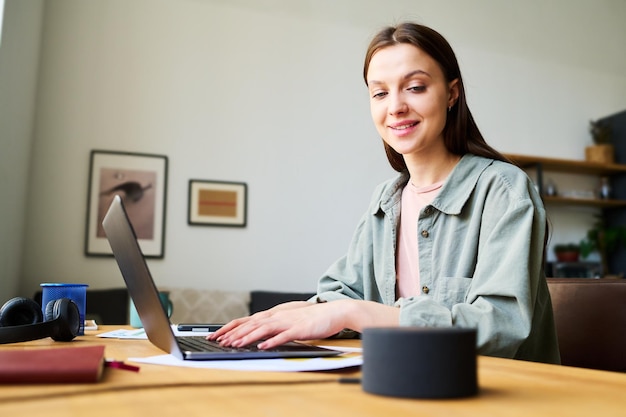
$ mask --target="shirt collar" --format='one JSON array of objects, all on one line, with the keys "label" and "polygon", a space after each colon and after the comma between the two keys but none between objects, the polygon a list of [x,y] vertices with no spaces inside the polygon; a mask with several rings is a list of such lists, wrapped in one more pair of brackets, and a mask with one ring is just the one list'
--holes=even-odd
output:
[{"label": "shirt collar", "polygon": [[[471,154],[465,154],[454,168],[444,183],[436,198],[432,201],[431,205],[440,211],[452,215],[458,215],[474,190],[481,174],[495,160]],[[379,211],[387,212],[401,201],[401,191],[408,182],[409,178],[408,172],[402,172],[392,182],[385,192],[381,196],[378,204],[371,214],[375,214]]]},{"label": "shirt collar", "polygon": [[474,190],[479,179],[485,169],[493,163],[493,159],[478,156],[471,154],[465,154],[453,170],[440,191],[431,204],[435,208],[447,214],[454,215],[458,215]]}]

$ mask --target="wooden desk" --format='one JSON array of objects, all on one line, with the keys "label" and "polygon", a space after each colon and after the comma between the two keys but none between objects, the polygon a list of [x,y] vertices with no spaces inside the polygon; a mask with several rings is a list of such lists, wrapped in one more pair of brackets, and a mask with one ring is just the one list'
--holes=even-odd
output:
[{"label": "wooden desk", "polygon": [[[479,357],[479,377],[480,393],[477,397],[453,400],[417,400],[388,398],[364,393],[358,384],[337,384],[336,379],[341,376],[359,376],[358,369],[340,372],[296,373],[244,372],[170,367],[142,364],[139,373],[107,368],[102,382],[96,384],[0,386],[0,416],[26,416],[43,415],[47,417],[96,416],[230,416],[313,416],[317,417],[348,416],[401,416],[408,415],[489,417],[494,416],[606,416],[626,416],[626,374],[615,373],[486,357]],[[150,356],[163,353],[144,340],[118,340],[95,338],[95,331],[74,340],[74,345],[105,344],[107,358],[124,359],[128,357]],[[0,349],[22,349],[34,347],[69,345],[45,339],[26,343],[0,345]],[[335,341],[339,345],[359,345],[358,341]],[[114,330],[112,326],[104,326],[100,331]]]}]

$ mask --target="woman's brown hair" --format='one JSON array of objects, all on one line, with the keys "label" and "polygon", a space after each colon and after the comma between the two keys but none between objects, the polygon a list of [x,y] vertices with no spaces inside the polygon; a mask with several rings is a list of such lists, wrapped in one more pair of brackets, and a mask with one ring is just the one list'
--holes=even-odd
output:
[{"label": "woman's brown hair", "polygon": [[[444,144],[451,153],[461,156],[468,153],[508,162],[507,158],[486,143],[475,122],[467,104],[464,88],[459,66],[455,55],[451,47],[444,37],[430,27],[408,22],[385,28],[376,34],[369,45],[365,58],[363,74],[366,85],[369,64],[374,54],[383,48],[397,44],[404,43],[413,45],[429,55],[437,62],[448,83],[458,78],[459,95],[458,100],[448,113],[446,124],[443,131]],[[391,166],[397,171],[401,172],[407,169],[403,156],[384,143],[386,153]]]}]

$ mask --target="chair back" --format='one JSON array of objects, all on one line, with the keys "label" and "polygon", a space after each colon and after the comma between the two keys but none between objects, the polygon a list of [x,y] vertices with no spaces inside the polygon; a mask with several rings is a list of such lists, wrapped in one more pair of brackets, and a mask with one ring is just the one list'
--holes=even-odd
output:
[{"label": "chair back", "polygon": [[305,301],[314,296],[316,292],[290,292],[270,291],[256,290],[251,292],[250,310],[250,314],[252,314],[269,309],[279,304],[291,301]]},{"label": "chair back", "polygon": [[547,281],[552,301],[562,365],[626,372],[626,279],[553,278],[548,278]]}]

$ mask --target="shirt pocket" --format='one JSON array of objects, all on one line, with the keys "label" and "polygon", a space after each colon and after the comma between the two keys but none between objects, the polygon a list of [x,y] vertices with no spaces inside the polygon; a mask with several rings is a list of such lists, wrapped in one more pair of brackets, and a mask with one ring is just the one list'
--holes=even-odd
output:
[{"label": "shirt pocket", "polygon": [[434,300],[450,309],[455,305],[461,303],[465,303],[467,299],[467,295],[471,286],[472,280],[471,278],[463,277],[442,277],[438,282],[433,295]]}]

